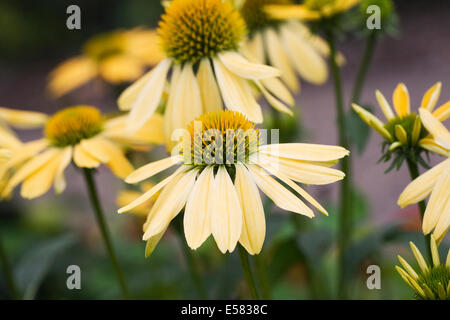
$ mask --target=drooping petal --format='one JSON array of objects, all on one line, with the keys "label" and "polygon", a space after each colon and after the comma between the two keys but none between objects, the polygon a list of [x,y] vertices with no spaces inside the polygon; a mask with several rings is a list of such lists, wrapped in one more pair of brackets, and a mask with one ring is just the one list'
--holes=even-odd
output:
[{"label": "drooping petal", "polygon": [[153,252],[166,231],[166,229],[164,229],[164,230],[157,234],[149,238],[146,243],[145,252],[145,257],[148,258],[150,257]]},{"label": "drooping petal", "polygon": [[243,214],[243,222],[241,235],[239,241],[246,250],[251,254],[259,254],[262,249],[265,237],[266,229],[264,210],[258,189],[251,175],[248,171],[242,164],[238,164],[236,167],[235,187],[239,198]]},{"label": "drooping petal", "polygon": [[255,82],[258,87],[259,88],[270,105],[279,111],[286,113],[293,116],[293,112],[282,102],[276,98],[269,92],[266,89],[261,83],[260,81],[256,80],[255,81]]},{"label": "drooping petal", "polygon": [[109,160],[106,164],[111,170],[114,174],[120,178],[125,179],[129,174],[133,172],[134,169],[132,165],[128,160],[124,154],[123,150],[117,145],[112,142],[105,139],[104,143],[107,153],[109,157]]},{"label": "drooping petal", "polygon": [[260,146],[258,150],[263,153],[269,154],[278,157],[280,157],[301,160],[312,161],[327,161],[336,160],[344,157],[349,155],[349,151],[342,147],[338,146],[325,145],[301,143],[284,143],[282,144],[273,144]]},{"label": "drooping petal", "polygon": [[17,110],[0,107],[0,119],[13,126],[17,128],[30,129],[42,127],[48,119],[48,115],[38,112],[27,111],[21,110]]},{"label": "drooping petal", "polygon": [[72,160],[73,149],[71,146],[67,147],[66,147],[62,153],[61,159],[57,170],[55,175],[54,184],[55,194],[59,194],[63,192],[66,186],[66,182],[64,174],[64,172],[67,167],[71,162]]},{"label": "drooping petal", "polygon": [[169,95],[167,101],[166,108],[164,114],[163,126],[165,139],[168,149],[171,149],[171,145],[173,144],[172,137],[171,136],[174,130],[174,122],[173,120],[176,115],[177,109],[175,103],[180,98],[177,98],[177,84],[180,77],[181,71],[181,66],[175,65],[172,70],[172,73],[169,86]]},{"label": "drooping petal", "polygon": [[74,148],[73,158],[75,163],[77,167],[84,168],[95,168],[101,165],[100,161],[92,156],[84,150],[81,146],[82,145],[76,145]]},{"label": "drooping petal", "polygon": [[242,230],[243,216],[241,205],[235,188],[231,179],[226,170],[223,166],[220,166],[217,173],[214,181],[215,185],[215,193],[213,210],[211,218],[211,230],[214,238],[220,251],[224,254],[228,249],[229,253],[233,251],[241,235]]},{"label": "drooping petal", "polygon": [[450,149],[450,133],[445,126],[434,117],[428,110],[424,109],[419,109],[420,117],[424,125],[434,138],[435,142],[447,149]]},{"label": "drooping petal", "polygon": [[280,76],[280,71],[277,69],[266,65],[253,63],[250,62],[246,59],[239,53],[232,51],[226,51],[228,52],[219,53],[218,56],[220,60],[227,69],[232,73],[242,78],[255,80],[258,79],[270,78]]},{"label": "drooping petal", "polygon": [[393,104],[398,116],[404,116],[410,113],[410,103],[409,94],[407,88],[403,83],[399,83],[394,91],[393,96]]},{"label": "drooping petal", "polygon": [[80,143],[81,148],[93,158],[96,159],[102,163],[106,163],[110,161],[110,157],[106,143],[104,138],[100,137],[94,137],[94,138],[82,140]]},{"label": "drooping petal", "polygon": [[244,44],[245,50],[243,51],[247,51],[251,54],[252,58],[251,61],[256,63],[263,64],[265,61],[265,56],[263,40],[261,33],[257,32]]},{"label": "drooping petal", "polygon": [[141,181],[151,177],[156,174],[169,168],[181,162],[183,158],[180,156],[174,156],[170,157],[150,163],[139,168],[129,175],[125,180],[126,182],[131,184],[133,183],[137,183]]},{"label": "drooping petal", "polygon": [[208,165],[202,172],[198,178],[187,201],[184,216],[184,229],[186,240],[190,248],[196,249],[211,235],[211,218],[214,203],[212,202],[214,192],[218,192],[214,188],[214,168]]},{"label": "drooping petal", "polygon": [[222,101],[220,93],[211,65],[209,58],[205,58],[201,60],[197,74],[197,80],[199,85],[203,108],[204,113],[221,110],[222,108]]}]

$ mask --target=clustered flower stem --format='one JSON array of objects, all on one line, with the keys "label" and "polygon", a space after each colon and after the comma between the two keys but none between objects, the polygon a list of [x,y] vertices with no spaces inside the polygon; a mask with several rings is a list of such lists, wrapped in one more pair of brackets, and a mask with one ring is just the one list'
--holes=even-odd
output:
[{"label": "clustered flower stem", "polygon": [[100,230],[103,238],[112,264],[117,276],[122,293],[124,299],[129,300],[129,294],[127,286],[113,246],[108,228],[105,221],[103,211],[99,199],[94,179],[91,169],[84,168],[83,171],[88,190],[89,195]]},{"label": "clustered flower stem", "polygon": [[19,300],[20,298],[19,292],[17,288],[11,266],[6,253],[2,242],[0,238],[0,260],[4,275],[11,297],[15,300]]},{"label": "clustered flower stem", "polygon": [[247,251],[239,244],[237,245],[242,268],[243,270],[244,275],[250,294],[253,300],[260,300],[259,295],[256,288],[256,285],[252,270],[251,269]]},{"label": "clustered flower stem", "polygon": [[[339,265],[338,294],[339,298],[344,299],[346,294],[345,283],[345,270],[346,266],[345,255],[346,251],[351,240],[352,218],[352,200],[351,189],[352,181],[350,157],[342,158],[341,169],[346,175],[342,182],[340,198],[340,206],[338,232]],[[339,144],[348,150],[351,150],[347,136],[347,130],[343,100],[343,95],[340,69],[336,61],[336,55],[337,53],[334,33],[330,30],[326,30],[326,36],[330,49],[330,58],[331,68],[334,86],[335,98],[337,113],[337,117]]]},{"label": "clustered flower stem", "polygon": [[[419,175],[419,172],[417,162],[414,161],[408,158],[407,159],[407,163],[411,178],[411,180],[415,180]],[[426,235],[424,235],[425,241],[425,246],[426,246],[428,262],[432,265],[432,256],[430,242],[430,234]],[[426,208],[425,200],[423,200],[418,203],[419,211],[421,216],[421,220],[423,223],[423,220]]]}]

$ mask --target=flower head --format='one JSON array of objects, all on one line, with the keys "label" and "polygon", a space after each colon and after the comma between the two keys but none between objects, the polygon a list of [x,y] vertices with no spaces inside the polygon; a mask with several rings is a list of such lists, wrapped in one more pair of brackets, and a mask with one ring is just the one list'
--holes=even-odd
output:
[{"label": "flower head", "polygon": [[[260,90],[272,106],[283,112],[292,113],[286,105],[294,105],[294,100],[290,93],[276,77],[281,74],[277,69],[257,63],[250,62],[237,51],[245,35],[245,24],[238,12],[231,3],[220,0],[174,0],[169,3],[158,29],[162,45],[167,57],[152,70],[124,91],[118,99],[119,107],[123,110],[131,110],[128,122],[129,131],[138,130],[154,112],[160,103],[165,88],[168,94],[164,117],[164,130],[170,150],[171,135],[175,129],[184,128],[190,121],[206,112],[220,110],[224,104],[228,109],[241,112],[254,122],[258,123],[262,122],[262,110],[255,97],[255,87]],[[166,89],[166,82],[169,77],[169,85]]]},{"label": "flower head", "polygon": [[[320,211],[327,214],[324,208],[295,182],[310,184],[328,184],[342,179],[344,175],[341,171],[330,168],[339,159],[348,155],[348,151],[341,147],[296,143],[263,145],[260,136],[260,131],[242,114],[230,111],[216,111],[197,118],[189,125],[179,146],[180,153],[165,159],[150,163],[138,169],[126,178],[127,183],[137,183],[153,176],[177,164],[182,164],[177,170],[134,201],[119,210],[119,213],[127,212],[144,203],[157,192],[162,191],[149,213],[145,224],[143,239],[150,243],[149,247],[153,249],[171,222],[180,212],[184,211],[184,229],[187,242],[192,249],[196,249],[212,234],[221,252],[232,252],[239,241],[250,254],[257,254],[262,250],[265,234],[265,217],[258,187],[280,208],[313,218],[314,213],[300,198],[304,199]],[[281,182],[289,186],[293,191],[288,190]]]},{"label": "flower head", "polygon": [[450,300],[450,249],[447,256],[446,263],[441,263],[439,255],[438,248],[435,238],[432,235],[430,242],[432,257],[432,265],[428,265],[417,247],[411,241],[410,243],[411,249],[419,266],[420,271],[416,271],[405,259],[398,255],[398,259],[402,267],[398,266],[395,267],[397,271],[405,282],[414,290],[416,299],[433,300]]},{"label": "flower head", "polygon": [[[450,152],[447,151],[447,159],[443,161],[411,182],[400,195],[398,201],[399,206],[404,207],[410,204],[419,202],[430,196],[424,215],[422,227],[424,234],[428,234],[433,231],[435,237],[439,242],[444,237],[450,225]],[[445,149],[450,151],[450,133],[436,117],[431,114],[429,110],[425,109],[420,109],[420,115],[422,122],[433,138],[434,143]]]},{"label": "flower head", "polygon": [[[363,108],[353,103],[353,108],[360,117],[364,121],[381,135],[385,140],[383,146],[384,154],[381,160],[388,161],[394,156],[394,160],[390,169],[395,165],[399,168],[404,159],[410,159],[414,161],[418,161],[426,167],[425,161],[421,157],[421,152],[427,150],[441,154],[446,155],[448,150],[435,142],[430,136],[417,113],[411,111],[410,104],[409,94],[405,84],[399,83],[394,91],[393,96],[394,113],[386,99],[380,91],[376,90],[376,97],[387,122],[383,123],[380,119]],[[424,96],[419,110],[424,109],[432,111],[439,121],[445,121],[450,115],[450,101],[434,110],[440,94],[442,84],[438,82],[428,90]]]},{"label": "flower head", "polygon": [[107,82],[115,84],[134,80],[141,76],[144,70],[145,66],[153,66],[159,62],[164,58],[164,54],[159,45],[156,31],[139,28],[131,30],[120,30],[94,36],[84,44],[82,55],[68,60],[57,66],[50,76],[49,89],[52,94],[57,97],[65,94],[99,76]]},{"label": "flower head", "polygon": [[[61,193],[66,187],[64,172],[73,159],[76,166],[83,168],[95,168],[105,163],[118,177],[125,177],[133,171],[133,167],[126,158],[123,150],[125,146],[141,145],[149,143],[162,143],[162,137],[159,133],[162,129],[162,118],[155,114],[147,123],[144,129],[131,136],[124,132],[126,116],[121,116],[109,119],[102,115],[95,107],[82,105],[67,108],[58,112],[48,119],[45,125],[44,135],[42,139],[21,144],[18,152],[14,152],[11,158],[0,166],[0,180],[6,180],[6,185],[2,193],[2,197],[8,197],[14,188],[22,183],[21,194],[24,198],[36,198],[47,192],[53,184],[56,192]],[[147,135],[153,131],[154,135]],[[147,130],[146,127],[153,127]]]}]

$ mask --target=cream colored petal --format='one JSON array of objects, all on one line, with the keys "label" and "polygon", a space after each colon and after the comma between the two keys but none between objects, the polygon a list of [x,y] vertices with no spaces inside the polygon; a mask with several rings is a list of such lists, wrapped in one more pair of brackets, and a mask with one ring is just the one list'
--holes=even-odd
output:
[{"label": "cream colored petal", "polygon": [[220,53],[219,52],[218,56],[220,60],[227,69],[234,74],[242,78],[255,80],[280,76],[281,72],[277,69],[266,65],[253,63],[250,62],[246,59],[239,53],[231,51]]},{"label": "cream colored petal", "polygon": [[432,190],[430,198],[425,212],[422,226],[424,234],[430,233],[436,226],[442,214],[450,214],[450,212],[444,212],[448,206],[447,204],[450,200],[450,164],[442,173],[438,178],[435,185]]},{"label": "cream colored petal", "polygon": [[290,59],[291,63],[303,79],[314,84],[322,84],[328,79],[328,67],[326,62],[313,48],[310,44],[300,38],[287,27],[281,26],[281,40],[286,53]]},{"label": "cream colored petal", "polygon": [[288,158],[293,159],[311,161],[330,161],[340,159],[348,155],[349,155],[349,151],[342,147],[338,146],[325,145],[301,143],[284,143],[282,144],[273,144],[260,146],[258,150],[263,153],[272,155],[278,157]]},{"label": "cream colored petal", "polygon": [[260,189],[279,207],[285,210],[293,212],[307,216],[311,218],[314,217],[312,210],[308,207],[297,197],[291,192],[267,174],[264,170],[257,166],[252,165],[248,167],[252,175],[254,180]]},{"label": "cream colored petal", "polygon": [[435,142],[433,139],[429,138],[424,138],[419,141],[419,146],[422,148],[438,154],[446,157],[450,157],[450,151],[447,149],[446,149]]},{"label": "cream colored petal", "polygon": [[215,194],[213,202],[213,211],[211,217],[211,231],[219,249],[222,253],[233,251],[241,235],[242,230],[243,216],[242,210],[236,190],[231,179],[224,166],[220,166],[214,180],[215,187],[214,185]]},{"label": "cream colored petal", "polygon": [[271,65],[272,65],[281,71],[281,78],[289,87],[293,92],[298,92],[300,88],[300,84],[294,71],[292,67],[288,57],[283,49],[282,44],[275,30],[268,28],[264,33],[266,49],[268,54],[268,58]]},{"label": "cream colored petal", "polygon": [[170,157],[150,163],[139,168],[129,175],[125,180],[126,182],[131,184],[136,183],[149,178],[181,162],[183,158],[180,156],[174,156]]},{"label": "cream colored petal", "polygon": [[447,102],[435,110],[433,111],[433,115],[438,121],[443,122],[447,120],[450,116],[450,101]]},{"label": "cream colored petal", "polygon": [[26,199],[33,199],[38,197],[46,193],[51,187],[54,181],[55,176],[57,172],[61,165],[62,161],[65,161],[64,156],[64,150],[57,150],[57,152],[42,166],[24,179],[21,189],[21,196]]},{"label": "cream colored petal", "polygon": [[121,55],[114,55],[110,57],[106,58],[100,63],[99,70],[102,77],[108,82],[115,84],[132,81],[138,78],[142,75],[144,69],[144,65],[139,60],[134,57],[127,55],[119,54]]},{"label": "cream colored petal", "polygon": [[116,176],[124,180],[128,175],[132,173],[134,169],[132,165],[125,156],[123,150],[117,145],[112,142],[105,139],[104,144],[106,151],[109,157],[109,161],[106,164]]},{"label": "cream colored petal", "polygon": [[435,142],[447,149],[450,149],[450,133],[447,128],[432,115],[428,110],[424,109],[419,110],[422,122],[426,128],[434,138]]},{"label": "cream colored petal", "polygon": [[243,222],[241,235],[239,241],[246,250],[251,254],[259,254],[262,249],[265,237],[266,229],[264,210],[258,189],[251,175],[248,171],[242,164],[238,164],[236,167],[235,187],[238,195],[243,213]]},{"label": "cream colored petal", "polygon": [[246,49],[249,51],[254,59],[249,59],[253,62],[259,63],[260,64],[264,64],[265,60],[265,56],[263,38],[260,32],[255,32],[251,39],[248,40],[245,44]]},{"label": "cream colored petal", "polygon": [[[447,203],[445,208],[445,211],[441,216],[437,224],[433,234],[439,243],[440,243],[445,236],[450,227],[450,206],[448,198],[447,199]],[[448,190],[448,185],[447,188]]]},{"label": "cream colored petal", "polygon": [[107,140],[104,138],[98,136],[93,138],[89,139],[82,140],[80,143],[81,148],[93,158],[96,159],[102,163],[108,163],[110,160],[110,155],[108,151],[109,151],[107,145]]},{"label": "cream colored petal", "polygon": [[395,117],[395,116],[388,102],[382,93],[378,90],[376,90],[376,98],[381,109],[383,113],[388,121],[393,118]]},{"label": "cream colored petal", "polygon": [[170,181],[162,191],[151,210],[147,219],[145,232],[142,240],[147,240],[165,230],[173,218],[182,210],[186,203],[187,199],[193,188],[196,176],[198,172],[197,170],[192,170],[179,175],[178,175]]},{"label": "cream colored petal", "polygon": [[178,169],[171,175],[160,182],[140,196],[125,206],[119,209],[118,212],[119,214],[123,213],[128,212],[141,205],[152,198],[152,197],[177,176],[185,170],[185,168],[181,167]]},{"label": "cream colored petal", "polygon": [[215,73],[224,102],[227,108],[231,110],[240,112],[246,115],[250,121],[257,123],[261,123],[263,119],[261,108],[254,97],[250,86],[248,82],[232,73],[224,66],[220,60],[216,59],[213,60]]},{"label": "cream colored petal", "polygon": [[277,78],[266,78],[268,79],[263,79],[255,82],[259,82],[262,83],[264,87],[270,91],[276,98],[291,106],[295,105],[295,100],[291,93],[289,91],[287,87]]},{"label": "cream colored petal", "polygon": [[317,11],[310,10],[304,5],[293,4],[291,5],[287,5],[269,5],[265,6],[265,11],[274,19],[282,19],[280,20],[290,19],[315,20],[320,18],[320,13]]},{"label": "cream colored petal", "polygon": [[205,58],[201,60],[201,61],[196,75],[200,90],[203,108],[204,113],[221,110],[222,108],[222,101],[220,93],[215,76],[214,75],[209,58]]},{"label": "cream colored petal", "polygon": [[214,203],[212,202],[214,191],[214,171],[213,167],[207,166],[202,172],[198,178],[187,201],[184,216],[184,231],[187,242],[190,248],[195,249],[199,248],[204,241],[211,235],[211,217]]},{"label": "cream colored petal", "polygon": [[410,113],[410,103],[409,94],[407,88],[403,83],[399,83],[394,91],[393,96],[393,104],[398,116],[404,116]]},{"label": "cream colored petal", "polygon": [[92,156],[84,150],[81,146],[82,145],[76,145],[74,148],[73,158],[75,163],[77,167],[84,168],[95,168],[101,165],[100,161]]},{"label": "cream colored petal", "polygon": [[374,129],[386,139],[390,141],[394,140],[390,133],[386,130],[383,123],[375,116],[363,108],[354,103],[353,102],[352,107],[357,114],[361,117],[361,119]]},{"label": "cream colored petal", "polygon": [[178,81],[180,77],[181,71],[181,65],[175,65],[172,70],[172,73],[169,86],[169,95],[167,101],[166,108],[164,113],[164,117],[163,126],[166,144],[169,150],[171,149],[173,142],[171,140],[171,136],[174,130],[174,123],[173,119],[176,117],[177,107],[175,104],[176,101],[179,101],[177,90]]},{"label": "cream colored petal", "polygon": [[159,242],[162,238],[166,231],[166,229],[164,229],[164,230],[157,234],[149,238],[146,243],[145,252],[145,257],[148,258],[149,258],[155,249]]},{"label": "cream colored petal", "polygon": [[22,143],[15,135],[10,129],[2,126],[3,122],[0,117],[0,147],[5,148],[12,149],[23,146],[22,145]]},{"label": "cream colored petal", "polygon": [[1,164],[10,159],[12,155],[12,154],[11,150],[7,149],[0,148],[0,164]]},{"label": "cream colored petal", "polygon": [[43,126],[46,122],[48,120],[48,116],[44,113],[28,111],[11,109],[0,107],[0,119],[13,126],[17,128],[28,129],[38,128]]},{"label": "cream colored petal", "polygon": [[438,82],[430,88],[425,94],[422,100],[421,107],[426,109],[430,111],[431,112],[434,108],[439,98],[441,92],[442,82]]},{"label": "cream colored petal", "polygon": [[397,202],[400,207],[404,207],[410,204],[419,202],[426,198],[431,192],[437,181],[439,177],[450,164],[450,159],[447,159],[421,175],[410,183],[408,185],[401,194]]},{"label": "cream colored petal", "polygon": [[293,114],[292,110],[291,110],[282,102],[276,98],[269,92],[266,89],[261,83],[259,80],[255,80],[255,82],[258,87],[263,94],[266,99],[272,107],[273,107],[279,111],[286,113],[292,116]]},{"label": "cream colored petal", "polygon": [[66,147],[62,153],[61,159],[55,175],[54,184],[55,194],[59,194],[63,192],[66,186],[66,181],[64,176],[64,172],[67,167],[71,162],[72,159],[73,149],[70,145],[69,147]]},{"label": "cream colored petal", "polygon": [[12,157],[5,163],[3,165],[0,169],[0,180],[5,172],[10,169],[33,157],[47,147],[49,143],[47,139],[41,139],[26,143],[22,145],[22,144],[16,148],[12,149]]},{"label": "cream colored petal", "polygon": [[167,75],[172,63],[170,59],[165,59],[154,68],[151,75],[145,83],[142,88],[132,86],[125,90],[119,98],[119,106],[124,104],[124,99],[131,99],[130,96],[135,97],[132,102],[132,106],[127,123],[127,129],[131,132],[135,132],[140,129],[153,114],[158,106],[162,96],[166,81]]}]

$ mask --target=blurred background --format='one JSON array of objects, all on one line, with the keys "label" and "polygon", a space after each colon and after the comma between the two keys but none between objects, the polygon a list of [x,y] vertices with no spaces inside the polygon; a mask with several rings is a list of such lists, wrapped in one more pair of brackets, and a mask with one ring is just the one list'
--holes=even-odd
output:
[{"label": "blurred background", "polygon": [[[64,60],[79,55],[84,42],[92,36],[104,32],[141,26],[155,28],[162,9],[157,0],[97,1],[47,1],[1,0],[0,8],[0,106],[39,111],[51,114],[64,107],[79,104],[94,105],[109,113],[117,109],[115,101],[122,87],[113,87],[99,80],[95,80],[58,99],[53,99],[46,89],[49,73]],[[10,203],[0,203],[0,231],[13,264],[20,287],[28,298],[49,299],[98,299],[119,298],[120,294],[88,201],[81,174],[73,168],[67,171],[69,186],[60,197],[51,192],[38,200],[24,201],[16,195]],[[347,276],[352,283],[352,297],[359,299],[406,299],[412,297],[410,290],[395,272],[396,254],[411,258],[407,243],[412,240],[421,245],[417,206],[410,206],[402,210],[396,205],[398,196],[410,180],[407,168],[385,174],[388,164],[376,164],[380,157],[381,137],[372,133],[365,149],[352,155],[357,187],[355,201],[355,241]],[[377,88],[389,99],[398,82],[404,82],[409,90],[413,110],[417,109],[426,90],[439,80],[444,84],[439,104],[450,100],[450,44],[448,32],[450,28],[450,2],[418,0],[414,1],[395,1],[398,18],[398,33],[394,36],[386,36],[379,41],[361,100],[363,104],[372,106],[378,116],[382,116],[374,97]],[[309,189],[330,211],[330,217],[319,216],[312,221],[299,217],[294,219],[288,214],[273,208],[266,209],[268,232],[262,257],[273,299],[334,298],[336,268],[335,261],[336,200],[338,184]],[[142,218],[131,215],[117,215],[116,196],[124,185],[107,170],[101,168],[96,176],[101,198],[125,274],[135,299],[169,299],[198,298],[183,255],[183,242],[172,233],[167,234],[150,259],[144,259],[145,243],[141,241]],[[324,86],[315,86],[302,82],[302,91],[296,98],[298,106],[298,122],[293,126],[297,133],[296,141],[330,144],[337,144],[333,88],[330,79]],[[194,253],[210,298],[238,298],[247,297],[237,254],[221,255],[211,240]],[[341,39],[339,48],[348,60],[342,71],[347,102],[364,45],[361,35],[354,34]],[[368,290],[366,286],[366,267],[371,264],[381,265],[382,290]],[[80,266],[82,273],[82,290],[68,290],[66,286],[66,267],[72,264]],[[81,30],[67,30],[66,25],[66,7],[76,3],[81,9]],[[18,134],[25,141],[40,137],[40,131],[26,131]],[[8,297],[5,285],[0,276],[0,298]],[[157,158],[166,151],[160,146],[149,156]],[[299,224],[303,231],[294,235],[294,224]],[[444,253],[448,243],[440,247]],[[433,164],[440,160],[432,157]]]}]

